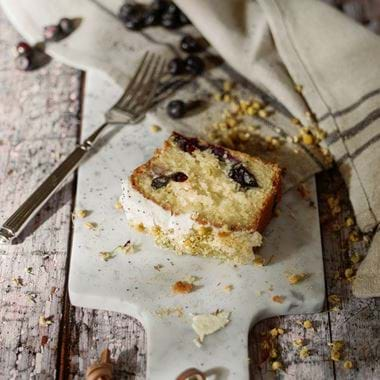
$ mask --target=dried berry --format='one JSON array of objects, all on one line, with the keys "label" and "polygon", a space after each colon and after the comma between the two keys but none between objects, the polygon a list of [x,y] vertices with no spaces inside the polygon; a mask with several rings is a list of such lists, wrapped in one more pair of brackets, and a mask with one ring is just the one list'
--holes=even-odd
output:
[{"label": "dried berry", "polygon": [[211,149],[211,152],[221,161],[225,161],[225,160],[227,157],[226,150],[221,147],[215,146],[214,145]]},{"label": "dried berry", "polygon": [[148,10],[144,13],[143,18],[143,20],[144,26],[148,27],[149,26],[154,26],[159,24],[161,20],[161,14],[158,12],[154,10]]},{"label": "dried berry", "polygon": [[27,43],[23,41],[20,41],[16,46],[16,50],[17,54],[27,54],[31,53],[32,49],[30,45]]},{"label": "dried berry", "polygon": [[182,39],[180,45],[181,49],[185,52],[190,53],[194,53],[199,52],[203,50],[202,46],[195,38],[190,35],[185,35]]},{"label": "dried berry", "polygon": [[242,163],[238,163],[234,165],[233,166],[228,174],[231,179],[232,179],[239,184],[244,188],[249,188],[258,187],[258,184],[255,177],[254,177]]},{"label": "dried berry", "polygon": [[181,172],[176,172],[171,175],[171,179],[176,182],[183,182],[187,180],[188,178],[188,177],[185,173]]},{"label": "dried berry", "polygon": [[187,17],[183,12],[180,12],[180,20],[182,25],[190,24],[190,21]]},{"label": "dried berry", "polygon": [[151,183],[151,187],[155,189],[159,189],[166,186],[169,182],[170,181],[170,177],[162,175],[154,178]]},{"label": "dried berry", "polygon": [[181,100],[172,100],[174,101],[170,101],[167,106],[167,112],[170,117],[175,119],[180,118],[184,116],[186,112],[186,104]]},{"label": "dried berry", "polygon": [[160,13],[161,14],[167,10],[169,3],[168,5],[168,1],[162,0],[155,0],[151,3],[150,8],[150,9]]},{"label": "dried berry", "polygon": [[185,67],[187,72],[193,75],[199,75],[204,71],[205,65],[203,60],[199,57],[194,55],[189,55],[185,60]]},{"label": "dried berry", "polygon": [[171,13],[167,12],[163,14],[161,18],[161,25],[167,29],[175,29],[181,26],[180,16],[178,12],[175,12]]},{"label": "dried berry", "polygon": [[60,38],[62,36],[60,27],[57,25],[49,25],[44,27],[43,32],[44,39],[47,41],[58,41]]},{"label": "dried berry", "polygon": [[22,55],[18,55],[15,59],[15,65],[18,70],[25,71],[30,70],[32,67],[32,62],[30,54],[20,54]]},{"label": "dried berry", "polygon": [[184,73],[185,71],[185,64],[183,60],[179,58],[175,58],[168,62],[168,70],[170,74],[175,75],[179,75]]},{"label": "dried berry", "polygon": [[72,20],[68,18],[62,18],[59,22],[59,24],[58,24],[61,31],[64,35],[69,35],[74,29],[74,24]]},{"label": "dried berry", "polygon": [[197,149],[198,149],[198,140],[195,138],[187,138],[183,136],[179,135],[176,135],[174,139],[175,142],[183,152],[191,153]]}]

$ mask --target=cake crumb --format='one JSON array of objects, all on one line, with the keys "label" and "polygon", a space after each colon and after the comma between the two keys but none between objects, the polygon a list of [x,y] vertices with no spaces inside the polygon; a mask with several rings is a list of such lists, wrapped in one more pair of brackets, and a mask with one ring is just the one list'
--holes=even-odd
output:
[{"label": "cake crumb", "polygon": [[253,260],[253,264],[256,266],[264,266],[265,262],[263,257],[259,255],[255,254],[255,256]]},{"label": "cake crumb", "polygon": [[344,342],[342,341],[334,341],[331,343],[329,343],[329,345],[331,348],[331,350],[336,351],[342,351],[344,347]]},{"label": "cake crumb", "polygon": [[330,209],[332,215],[334,216],[340,213],[341,212],[340,201],[339,197],[330,196],[327,198],[327,202]]},{"label": "cake crumb", "polygon": [[278,357],[278,352],[276,348],[272,348],[270,352],[270,358],[275,359]]},{"label": "cake crumb", "polygon": [[115,254],[113,252],[107,251],[103,251],[99,253],[100,257],[106,262],[115,257]]},{"label": "cake crumb", "polygon": [[132,241],[130,240],[129,239],[126,243],[118,247],[123,253],[127,254],[131,254],[136,252],[136,248],[134,244],[130,242]]},{"label": "cake crumb", "polygon": [[151,126],[150,129],[152,133],[157,133],[161,131],[163,129],[158,125],[155,124]]},{"label": "cake crumb", "polygon": [[21,287],[25,284],[24,283],[22,278],[18,276],[18,277],[13,278],[12,281],[17,287]]},{"label": "cake crumb", "polygon": [[235,287],[231,284],[227,285],[226,284],[223,288],[224,292],[229,293],[231,293],[234,288]]},{"label": "cake crumb", "polygon": [[277,371],[283,369],[283,364],[279,361],[274,361],[272,364],[272,370]]},{"label": "cake crumb", "polygon": [[360,262],[362,258],[360,254],[356,253],[353,253],[350,258],[351,262],[354,264],[356,264]]},{"label": "cake crumb", "polygon": [[346,369],[351,369],[353,368],[353,364],[351,360],[347,360],[343,363],[343,367]]},{"label": "cake crumb", "polygon": [[231,313],[221,310],[217,310],[216,313],[195,315],[192,320],[192,326],[193,330],[197,333],[200,342],[203,342],[205,336],[210,335],[218,331],[226,326],[230,321],[229,317]]},{"label": "cake crumb", "polygon": [[140,233],[146,232],[146,229],[143,223],[138,223],[140,224],[136,224],[134,227],[137,232],[142,232]]},{"label": "cake crumb", "polygon": [[203,347],[202,346],[202,344],[199,338],[199,337],[196,338],[195,339],[194,337],[193,342],[195,345],[196,346],[199,348]]},{"label": "cake crumb", "polygon": [[352,268],[348,268],[346,269],[345,270],[345,278],[349,280],[353,278],[352,277],[354,276],[354,270]]},{"label": "cake crumb", "polygon": [[358,242],[360,240],[359,235],[357,231],[352,231],[349,235],[349,240],[352,242]]},{"label": "cake crumb", "polygon": [[302,281],[306,278],[306,274],[305,273],[302,273],[298,274],[292,274],[288,276],[288,280],[289,284],[294,285]]},{"label": "cake crumb", "polygon": [[124,208],[123,207],[122,203],[118,200],[117,200],[114,205],[114,207],[116,210],[120,210]]},{"label": "cake crumb", "polygon": [[346,217],[345,223],[346,227],[350,227],[350,226],[354,225],[354,221],[353,218],[349,217],[347,219]]},{"label": "cake crumb", "polygon": [[185,281],[178,281],[174,283],[171,288],[173,293],[178,294],[187,294],[193,291],[194,286],[190,283]]},{"label": "cake crumb", "polygon": [[158,271],[160,271],[164,266],[161,264],[156,264],[158,265],[154,265],[154,269]]},{"label": "cake crumb", "polygon": [[308,320],[305,320],[302,324],[305,329],[314,329],[312,321]]},{"label": "cake crumb", "polygon": [[331,360],[336,361],[340,361],[341,357],[341,353],[339,351],[335,351],[333,350],[332,349],[331,354],[330,356]]},{"label": "cake crumb", "polygon": [[278,295],[274,295],[273,297],[272,295],[272,301],[278,303],[282,304],[284,301],[285,297],[283,296]]},{"label": "cake crumb", "polygon": [[73,214],[73,218],[81,218],[81,219],[86,217],[88,216],[90,212],[87,210],[83,209],[80,209],[76,210]]},{"label": "cake crumb", "polygon": [[294,88],[296,92],[301,94],[303,90],[303,86],[300,84],[296,84],[295,83]]},{"label": "cake crumb", "polygon": [[272,337],[276,337],[280,335],[283,335],[285,332],[285,330],[281,328],[274,328],[269,331],[269,332]]},{"label": "cake crumb", "polygon": [[84,225],[84,227],[90,230],[95,230],[97,228],[98,224],[94,222],[85,222]]},{"label": "cake crumb", "polygon": [[302,347],[299,353],[299,355],[301,359],[305,359],[309,357],[310,356],[310,352],[308,348],[304,346],[305,347]]},{"label": "cake crumb", "polygon": [[167,308],[160,308],[155,311],[155,314],[160,318],[168,317],[170,316],[174,316],[180,318],[182,318],[184,314],[183,307],[171,307]]},{"label": "cake crumb", "polygon": [[341,302],[341,300],[339,296],[334,294],[332,294],[328,296],[328,301],[332,304],[334,305],[342,303]]},{"label": "cake crumb", "polygon": [[303,339],[299,338],[295,339],[293,342],[293,346],[296,348],[300,348],[302,347],[304,343]]},{"label": "cake crumb", "polygon": [[230,92],[232,89],[234,85],[233,82],[229,81],[224,81],[223,86],[223,91],[226,92]]},{"label": "cake crumb", "polygon": [[39,325],[43,327],[47,327],[52,324],[53,324],[53,316],[46,317],[42,315],[39,318]]}]

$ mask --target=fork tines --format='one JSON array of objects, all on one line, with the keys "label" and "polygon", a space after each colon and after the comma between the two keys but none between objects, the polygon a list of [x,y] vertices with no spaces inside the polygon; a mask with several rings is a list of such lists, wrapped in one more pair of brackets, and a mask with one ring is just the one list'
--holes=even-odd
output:
[{"label": "fork tines", "polygon": [[141,62],[135,74],[131,80],[123,94],[115,106],[121,110],[132,114],[136,117],[141,114],[144,113],[151,104],[161,78],[165,71],[166,64],[166,60],[158,55],[153,53],[146,52],[143,57]]}]

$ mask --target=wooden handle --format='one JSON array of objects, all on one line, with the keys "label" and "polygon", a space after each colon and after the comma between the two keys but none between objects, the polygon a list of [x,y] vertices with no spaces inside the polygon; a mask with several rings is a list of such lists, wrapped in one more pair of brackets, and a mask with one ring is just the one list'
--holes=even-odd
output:
[{"label": "wooden handle", "polygon": [[180,374],[176,379],[177,380],[206,380],[204,373],[199,370],[195,368],[189,368]]},{"label": "wooden handle", "polygon": [[112,380],[112,372],[113,368],[112,363],[110,357],[110,351],[107,347],[107,349],[103,350],[101,354],[100,359],[89,367],[86,372],[86,380]]}]

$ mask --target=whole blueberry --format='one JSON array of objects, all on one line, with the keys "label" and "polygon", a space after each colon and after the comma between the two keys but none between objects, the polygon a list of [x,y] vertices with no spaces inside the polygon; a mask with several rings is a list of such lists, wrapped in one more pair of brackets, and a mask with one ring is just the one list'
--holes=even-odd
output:
[{"label": "whole blueberry", "polygon": [[258,184],[256,179],[242,163],[241,162],[236,164],[234,164],[229,173],[229,177],[239,184],[243,188],[249,188],[258,187]]},{"label": "whole blueberry", "polygon": [[153,10],[158,12],[161,14],[167,11],[168,5],[169,5],[168,1],[162,0],[154,0],[151,4],[149,8],[151,10]]},{"label": "whole blueberry", "polygon": [[144,25],[144,14],[145,8],[140,4],[136,4],[126,3],[120,8],[119,13],[119,17],[123,22],[127,29],[133,30],[137,30],[141,29]]},{"label": "whole blueberry", "polygon": [[168,3],[168,5],[166,11],[167,13],[172,14],[176,13],[179,16],[180,11],[178,7],[173,3]]},{"label": "whole blueberry", "polygon": [[172,100],[174,101],[170,101],[167,106],[167,113],[171,118],[175,119],[180,118],[184,116],[186,112],[186,104],[181,100]]},{"label": "whole blueberry", "polygon": [[30,54],[19,54],[15,59],[15,65],[18,70],[25,71],[30,70],[32,67],[32,60]]},{"label": "whole blueberry", "polygon": [[29,54],[32,50],[31,46],[27,43],[23,41],[20,41],[16,46],[16,51],[18,55],[23,54]]},{"label": "whole blueberry", "polygon": [[60,25],[49,25],[44,27],[43,32],[44,39],[47,41],[58,41],[61,36],[61,30],[59,26]]},{"label": "whole blueberry", "polygon": [[182,50],[188,53],[194,53],[199,52],[203,50],[201,45],[195,38],[190,35],[185,35],[182,39],[180,43],[180,46]]},{"label": "whole blueberry", "polygon": [[185,68],[188,73],[195,75],[200,75],[204,70],[205,66],[204,62],[200,57],[193,55],[189,55],[185,60]]},{"label": "whole blueberry", "polygon": [[144,27],[145,26],[154,26],[159,24],[161,20],[161,15],[159,12],[152,10],[148,10],[144,13],[143,18]]},{"label": "whole blueberry", "polygon": [[175,75],[179,75],[184,73],[185,71],[185,65],[184,61],[180,58],[173,58],[168,64],[168,70],[170,74]]},{"label": "whole blueberry", "polygon": [[64,34],[67,35],[71,33],[74,29],[74,24],[72,20],[68,18],[62,18],[59,22],[59,27]]},{"label": "whole blueberry", "polygon": [[188,177],[185,173],[181,172],[176,172],[171,175],[171,179],[176,182],[185,182],[188,178]]},{"label": "whole blueberry", "polygon": [[140,15],[132,15],[130,16],[124,20],[124,24],[127,29],[132,30],[140,30],[144,25],[144,20],[142,16]]},{"label": "whole blueberry", "polygon": [[175,142],[181,150],[190,154],[199,148],[199,143],[197,139],[195,138],[187,138],[183,136],[176,134],[174,140]]},{"label": "whole blueberry", "polygon": [[136,4],[126,3],[122,5],[119,10],[118,17],[123,21],[131,15],[131,14],[136,13],[136,12],[138,8]]},{"label": "whole blueberry", "polygon": [[190,20],[187,17],[183,12],[180,12],[179,18],[182,25],[185,25],[190,24]]},{"label": "whole blueberry", "polygon": [[161,25],[167,29],[175,29],[181,26],[181,22],[180,21],[178,11],[177,13],[173,13],[165,12],[161,17]]},{"label": "whole blueberry", "polygon": [[155,189],[159,189],[166,186],[169,182],[170,181],[170,177],[162,175],[154,178],[151,183],[151,187]]}]

